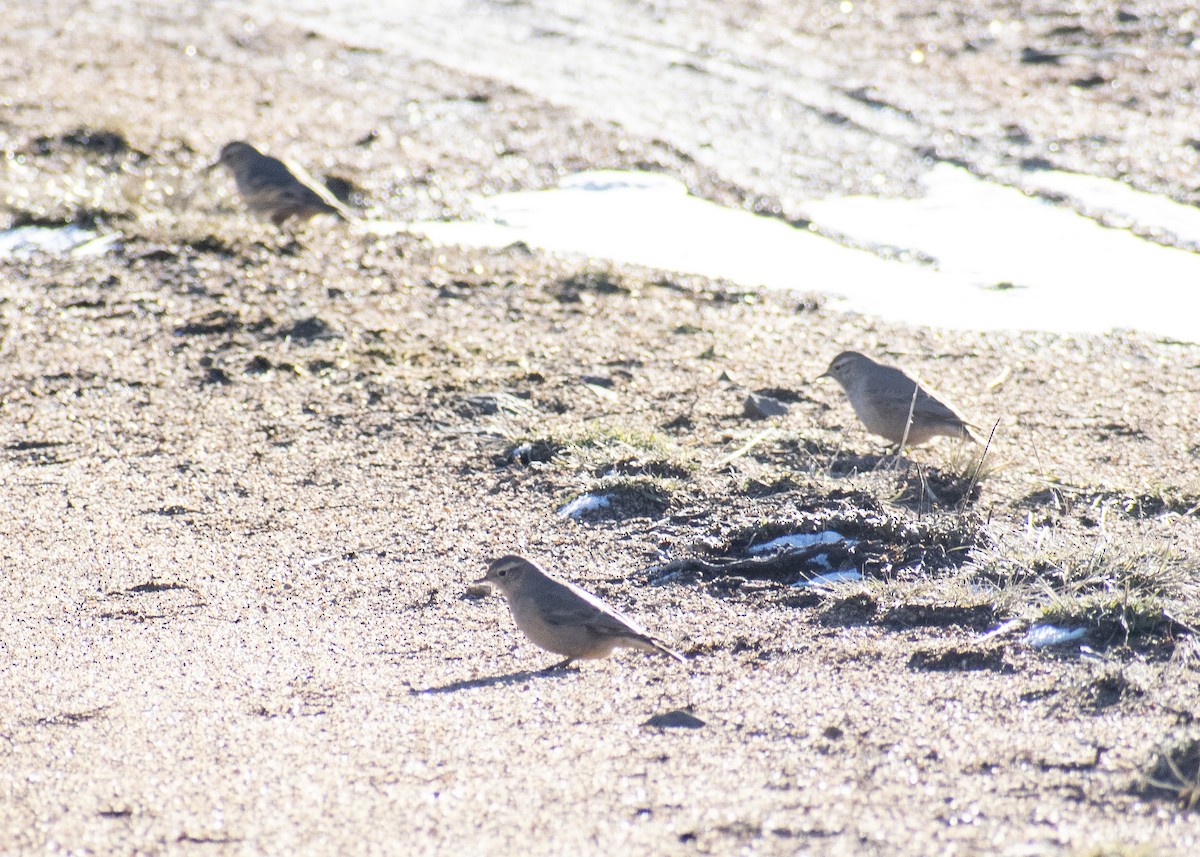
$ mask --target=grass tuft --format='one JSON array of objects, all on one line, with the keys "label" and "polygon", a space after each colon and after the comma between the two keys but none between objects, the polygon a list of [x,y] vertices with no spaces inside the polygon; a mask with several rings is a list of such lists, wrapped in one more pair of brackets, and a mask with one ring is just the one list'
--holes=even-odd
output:
[{"label": "grass tuft", "polygon": [[1157,750],[1148,769],[1136,790],[1146,797],[1171,800],[1184,810],[1195,811],[1200,808],[1200,738],[1189,736],[1168,741]]}]

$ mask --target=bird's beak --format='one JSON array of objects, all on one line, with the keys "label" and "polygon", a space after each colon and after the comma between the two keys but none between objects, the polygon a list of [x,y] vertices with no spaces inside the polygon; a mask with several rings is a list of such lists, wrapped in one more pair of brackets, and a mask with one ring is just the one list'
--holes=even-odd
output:
[{"label": "bird's beak", "polygon": [[491,582],[486,576],[470,582],[473,585],[491,585]]},{"label": "bird's beak", "polygon": [[827,369],[826,371],[817,376],[814,380],[814,383],[828,377],[831,377],[830,373]]}]

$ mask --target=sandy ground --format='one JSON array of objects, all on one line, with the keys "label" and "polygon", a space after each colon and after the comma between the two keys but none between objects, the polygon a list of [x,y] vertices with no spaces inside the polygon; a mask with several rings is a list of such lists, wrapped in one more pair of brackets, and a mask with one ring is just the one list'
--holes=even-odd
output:
[{"label": "sandy ground", "polygon": [[[352,200],[370,218],[469,216],[472,194],[549,185],[571,170],[615,165],[665,170],[716,201],[755,208],[773,195],[683,147],[417,55],[353,46],[229,6],[181,12],[57,2],[12,10],[1,40],[0,189],[9,223],[94,221],[125,236],[119,250],[101,256],[0,262],[0,565],[0,850],[9,853],[568,853],[1191,854],[1200,848],[1196,714],[1200,713],[1197,431],[1200,420],[1200,347],[1130,333],[1091,338],[918,330],[829,311],[817,300],[578,259],[433,247],[407,236],[380,238],[320,219],[293,236],[251,219],[224,176],[200,172],[228,139],[249,138],[352,185]],[[501,599],[467,595],[490,556],[521,550],[623,607],[689,656],[688,666],[634,653],[560,672],[516,630]],[[968,483],[977,457],[941,441],[910,456],[943,503],[930,503],[916,467],[881,456],[835,387],[810,381],[849,345],[919,370],[996,433],[976,493]],[[874,53],[888,88],[936,95],[981,124],[1001,102],[1036,142],[1053,139],[1054,101],[1031,96],[974,104],[962,88],[1001,56],[986,43],[924,80],[905,79],[890,52]],[[746,563],[748,543],[832,525],[857,536],[862,581],[820,590],[791,586],[806,575],[802,562]],[[1117,90],[1077,86],[1101,126],[1119,105],[1155,122],[1184,122],[1190,94],[1131,71]],[[1090,10],[1078,25],[1165,33],[1139,61],[1187,74],[1183,17],[1134,2],[1117,22]],[[965,44],[987,21],[938,6],[913,19],[945,44]],[[1087,632],[1071,645],[1038,650],[1020,642],[1030,624],[1047,618]],[[566,500],[596,489],[620,498],[612,512],[580,523],[556,514]],[[862,64],[881,22],[869,15],[826,45],[832,65],[853,45]],[[1135,182],[1190,199],[1185,175],[1131,158]],[[1030,94],[1057,81],[1058,64],[1021,62],[1009,71]],[[789,403],[787,415],[756,421],[742,411],[749,390]],[[777,23],[793,3],[730,5]],[[1138,129],[1112,143],[1143,154]]]}]

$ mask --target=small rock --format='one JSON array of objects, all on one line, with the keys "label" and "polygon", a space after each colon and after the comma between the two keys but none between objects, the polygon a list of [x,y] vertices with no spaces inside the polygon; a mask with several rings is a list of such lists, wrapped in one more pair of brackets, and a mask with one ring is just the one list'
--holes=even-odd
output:
[{"label": "small rock", "polygon": [[684,709],[677,709],[671,711],[654,715],[647,720],[641,725],[660,729],[676,728],[699,729],[708,724]]},{"label": "small rock", "polygon": [[514,446],[504,454],[503,459],[506,464],[520,464],[527,465],[535,463],[545,463],[551,461],[561,450],[557,445],[546,441],[539,440],[535,441],[527,441]]},{"label": "small rock", "polygon": [[337,338],[337,334],[330,325],[320,318],[314,316],[298,321],[291,327],[280,332],[280,336],[303,342],[310,342],[316,340]]},{"label": "small rock", "polygon": [[270,371],[272,367],[271,361],[267,358],[261,355],[257,355],[247,363],[244,371],[249,374],[260,375]]},{"label": "small rock", "polygon": [[201,385],[227,385],[232,383],[232,379],[226,371],[219,367],[209,367],[206,374],[201,380]]},{"label": "small rock", "polygon": [[492,588],[490,584],[484,583],[473,583],[466,586],[464,593],[464,597],[475,600],[490,597],[492,593]]},{"label": "small rock", "polygon": [[779,400],[766,396],[754,393],[749,393],[744,403],[744,415],[752,419],[759,420],[777,416],[782,416],[788,413],[788,406]]},{"label": "small rock", "polygon": [[1025,47],[1021,49],[1020,58],[1020,62],[1024,64],[1058,64],[1062,59],[1062,53],[1051,50],[1046,50],[1030,47]]}]

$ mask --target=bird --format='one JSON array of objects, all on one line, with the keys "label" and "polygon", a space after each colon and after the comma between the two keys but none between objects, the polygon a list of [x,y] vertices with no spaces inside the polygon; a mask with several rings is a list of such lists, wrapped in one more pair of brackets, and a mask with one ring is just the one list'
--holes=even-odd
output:
[{"label": "bird", "polygon": [[351,223],[355,219],[340,201],[301,168],[265,154],[245,141],[233,141],[222,147],[218,160],[207,168],[209,171],[223,165],[233,174],[238,190],[249,209],[257,214],[267,215],[275,225],[281,227],[289,218],[296,217],[303,222],[318,214],[329,214]]},{"label": "bird", "polygon": [[546,571],[535,562],[519,555],[510,554],[491,561],[486,576],[475,582],[490,584],[504,593],[516,624],[534,644],[553,653],[564,655],[566,659],[549,667],[547,671],[563,668],[579,659],[595,659],[607,657],[619,646],[663,654],[684,663],[687,659],[660,639],[589,592]]},{"label": "bird", "polygon": [[831,377],[842,386],[858,418],[869,431],[897,445],[917,446],[927,442],[938,435],[981,443],[976,427],[898,368],[882,364],[856,351],[843,351],[832,360],[828,368],[819,378]]}]

